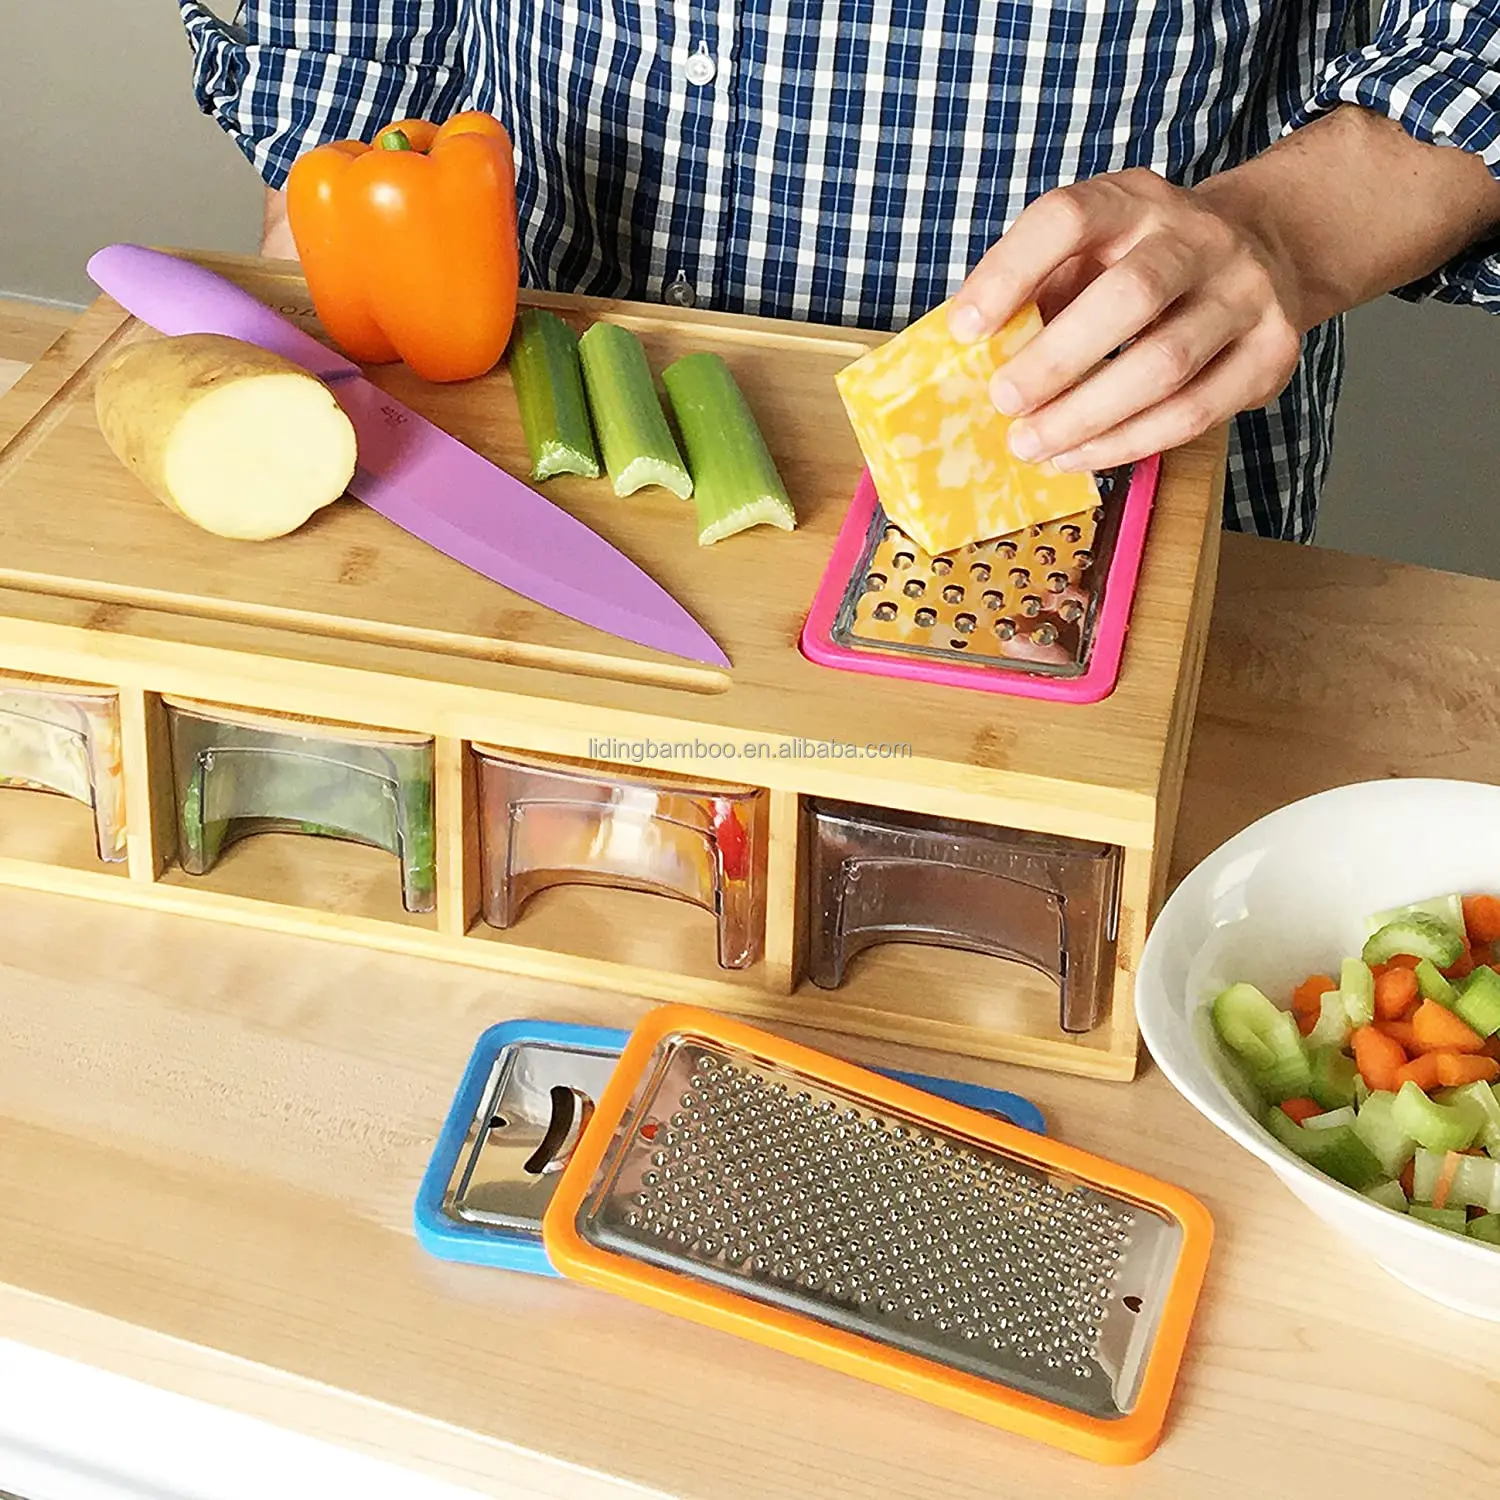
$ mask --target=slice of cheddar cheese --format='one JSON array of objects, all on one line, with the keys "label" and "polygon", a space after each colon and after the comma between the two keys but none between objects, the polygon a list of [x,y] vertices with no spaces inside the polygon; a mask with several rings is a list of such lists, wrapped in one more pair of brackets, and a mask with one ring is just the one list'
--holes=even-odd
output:
[{"label": "slice of cheddar cheese", "polygon": [[1031,304],[986,341],[963,345],[949,334],[946,302],[836,374],[836,382],[887,517],[930,554],[938,554],[1094,508],[1099,502],[1098,487],[1091,473],[1065,473],[1015,458],[1007,444],[1012,421],[994,407],[988,387],[996,371],[1043,328],[1040,312]]}]

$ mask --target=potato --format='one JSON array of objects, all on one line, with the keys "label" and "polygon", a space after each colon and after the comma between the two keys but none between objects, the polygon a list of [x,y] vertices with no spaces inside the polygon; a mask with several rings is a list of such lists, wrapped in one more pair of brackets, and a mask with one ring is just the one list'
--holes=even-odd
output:
[{"label": "potato", "polygon": [[191,334],[132,344],[115,357],[99,376],[94,407],[103,436],[116,456],[160,501],[201,528],[229,539],[264,540],[289,534],[343,494],[355,471],[357,443],[353,426],[325,383],[292,362],[248,343],[215,334]]}]

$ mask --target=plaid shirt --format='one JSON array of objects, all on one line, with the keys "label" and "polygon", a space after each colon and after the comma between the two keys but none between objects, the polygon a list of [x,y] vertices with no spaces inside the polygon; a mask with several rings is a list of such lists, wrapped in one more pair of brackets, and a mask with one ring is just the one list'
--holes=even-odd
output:
[{"label": "plaid shirt", "polygon": [[[364,137],[405,114],[439,119],[468,106],[498,114],[516,140],[524,279],[533,286],[639,299],[662,298],[769,316],[895,329],[947,297],[1028,202],[1057,184],[1140,165],[1184,185],[1240,162],[1341,101],[1390,114],[1415,138],[1474,151],[1500,176],[1500,0],[1388,0],[1373,18],[1359,0],[547,0],[250,0],[229,25],[196,0],[178,0],[196,60],[195,93],[272,187],[301,152],[329,138]],[[1336,319],[1307,335],[1300,367],[1279,401],[1236,418],[1226,479],[1227,526],[1300,541],[1312,538],[1343,365],[1343,325]],[[1500,307],[1500,245],[1486,245],[1401,293]]]}]

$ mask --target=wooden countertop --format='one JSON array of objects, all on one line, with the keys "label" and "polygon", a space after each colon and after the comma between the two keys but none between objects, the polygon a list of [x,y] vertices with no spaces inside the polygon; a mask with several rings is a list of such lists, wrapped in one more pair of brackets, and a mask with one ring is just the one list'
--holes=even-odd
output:
[{"label": "wooden countertop", "polygon": [[[1056,1135],[1181,1183],[1207,1201],[1219,1228],[1207,1285],[1163,1446],[1139,1468],[1104,1470],[915,1402],[570,1284],[438,1263],[421,1253],[408,1227],[414,1190],[471,1045],[486,1024],[516,1014],[629,1025],[640,1003],[333,945],[10,890],[0,902],[0,1333],[425,1470],[499,1497],[667,1494],[685,1500],[904,1499],[1000,1500],[1015,1495],[1359,1498],[1490,1495],[1500,1463],[1500,1332],[1425,1303],[1337,1241],[1256,1162],[1198,1117],[1149,1064],[1135,1084],[1095,1083],[1011,1067],[903,1055],[908,1064],[1018,1089],[1040,1102]],[[1379,775],[1438,774],[1494,781],[1500,767],[1500,585],[1228,536],[1177,847],[1179,871],[1263,811],[1319,788]]]}]

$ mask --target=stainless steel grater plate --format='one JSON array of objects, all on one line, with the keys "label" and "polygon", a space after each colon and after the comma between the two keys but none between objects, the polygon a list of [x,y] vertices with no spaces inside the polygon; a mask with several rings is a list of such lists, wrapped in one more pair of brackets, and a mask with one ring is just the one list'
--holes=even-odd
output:
[{"label": "stainless steel grater plate", "polygon": [[832,627],[832,638],[841,646],[939,661],[958,660],[1058,677],[1079,676],[1085,671],[1133,470],[1128,466],[1097,476],[1103,503],[1097,509],[934,557],[924,552],[877,507]]},{"label": "stainless steel grater plate", "polygon": [[559,1172],[568,1159],[618,1059],[618,1053],[540,1042],[508,1044],[497,1056],[463,1146],[459,1152],[443,1200],[444,1212],[461,1221],[506,1230],[540,1240],[542,1216],[557,1184]]},{"label": "stainless steel grater plate", "polygon": [[576,1218],[579,1237],[600,1248],[711,1283],[732,1294],[772,1305],[1090,1416],[1115,1419],[1132,1411],[1182,1245],[1182,1227],[1159,1211],[929,1125],[727,1047],[680,1036],[665,1041],[627,1109]]}]

